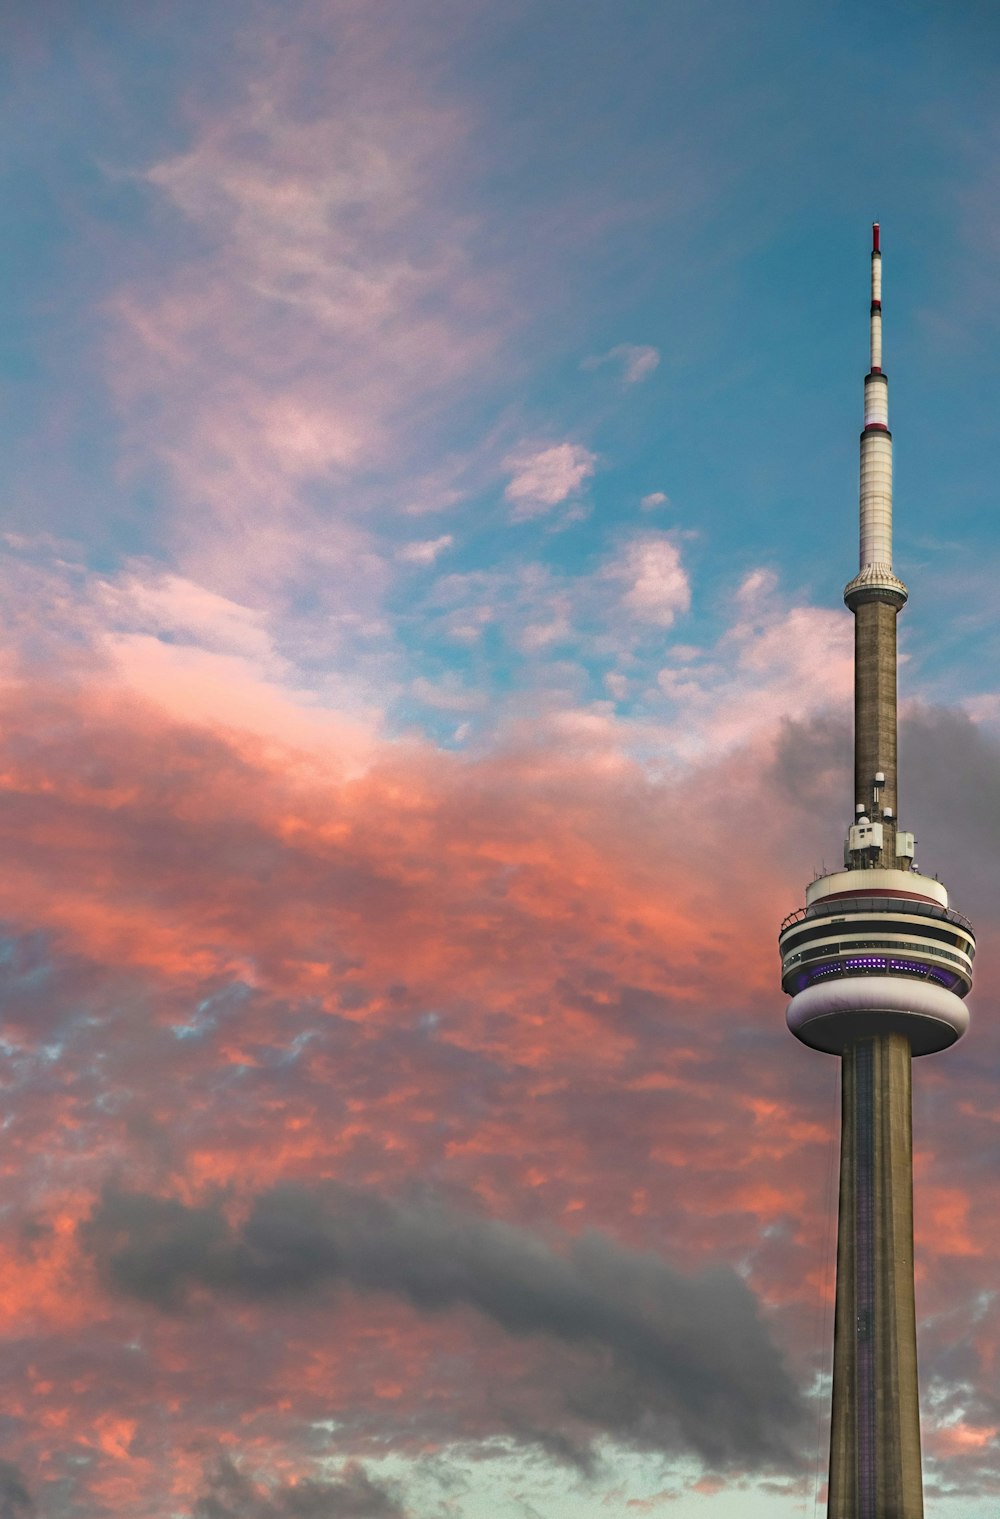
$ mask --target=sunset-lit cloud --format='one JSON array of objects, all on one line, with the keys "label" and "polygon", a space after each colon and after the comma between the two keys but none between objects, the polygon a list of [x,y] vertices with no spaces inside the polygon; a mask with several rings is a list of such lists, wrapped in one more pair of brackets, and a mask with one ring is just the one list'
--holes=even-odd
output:
[{"label": "sunset-lit cloud", "polygon": [[[123,1414],[111,1398],[80,1437],[101,1462],[117,1463],[128,1419],[131,1475],[120,1493],[134,1513],[153,1500],[163,1465],[148,1441],[146,1399],[170,1399],[171,1378],[184,1377],[207,1439],[226,1435],[191,1382],[207,1330],[203,1309],[173,1309],[163,1326],[103,1297],[84,1223],[127,1144],[132,1188],[177,1204],[176,1220],[217,1218],[214,1253],[225,1297],[227,1229],[239,1230],[266,1188],[337,1180],[371,1190],[370,1217],[398,1228],[383,1199],[432,1183],[444,1198],[537,1234],[541,1258],[595,1228],[688,1274],[732,1260],[734,1242],[774,1335],[814,1357],[814,1295],[824,1282],[822,1172],[836,1130],[831,1069],[799,1052],[762,1061],[750,1090],[726,1057],[725,1030],[736,1025],[770,1051],[785,1048],[774,1006],[771,932],[794,896],[786,881],[788,806],[807,819],[817,776],[792,750],[827,740],[789,729],[785,750],[747,749],[651,786],[624,750],[609,768],[615,725],[573,727],[470,763],[418,746],[375,745],[352,775],[332,734],[305,771],[273,732],[266,748],[251,728],[181,725],[168,705],[36,687],[6,700],[5,919],[32,931],[12,960],[7,1025],[21,1095],[7,1155],[47,1153],[50,1181],[13,1215],[4,1271],[12,1324],[30,1303],[37,1339],[121,1315],[144,1344],[145,1392]],[[307,1404],[343,1429],[339,1450],[364,1458],[366,1428],[386,1435],[445,1353],[490,1358],[503,1409],[467,1396],[460,1416],[447,1377],[422,1420],[426,1440],[510,1437],[583,1455],[598,1412],[556,1418],[517,1389],[563,1386],[571,1368],[502,1321],[490,1334],[394,1304],[388,1279],[370,1374],[385,1392],[361,1391],[342,1358],[359,1352],[340,1309],[325,1312],[329,1343],[293,1254],[273,1362],[260,1361],[262,1301],[232,1302],[218,1322],[229,1376],[258,1345],[254,1422],[280,1402],[285,1335],[308,1338],[318,1380]],[[922,1291],[968,1254],[968,1212],[925,1169],[917,1209]],[[36,1100],[68,1062],[82,1073],[54,1140],[50,1106],[36,1130]],[[160,1226],[106,1237],[112,1252],[136,1239],[154,1266],[181,1258]],[[756,852],[735,859],[729,845],[747,808],[759,829]],[[808,871],[808,840],[835,824],[828,800],[797,844],[797,873]],[[60,1430],[72,1414],[40,1392],[34,1406]],[[699,884],[691,892],[688,827],[699,818]],[[350,1321],[363,1336],[375,1305],[351,1307]],[[171,1348],[161,1382],[152,1348],[166,1336]],[[298,1416],[287,1410],[283,1439],[302,1442]],[[930,1448],[949,1461],[965,1452],[947,1438]],[[298,1481],[314,1478],[306,1444],[300,1446]],[[282,1490],[248,1475],[272,1505]],[[85,994],[68,1004],[57,988],[75,983]]]}]

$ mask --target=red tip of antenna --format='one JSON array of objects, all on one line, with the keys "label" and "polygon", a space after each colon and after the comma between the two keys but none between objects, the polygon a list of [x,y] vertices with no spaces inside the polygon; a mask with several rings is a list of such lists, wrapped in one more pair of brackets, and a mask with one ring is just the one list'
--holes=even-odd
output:
[{"label": "red tip of antenna", "polygon": [[874,222],[872,227],[873,243],[872,252],[880,252],[880,227],[878,222]]}]

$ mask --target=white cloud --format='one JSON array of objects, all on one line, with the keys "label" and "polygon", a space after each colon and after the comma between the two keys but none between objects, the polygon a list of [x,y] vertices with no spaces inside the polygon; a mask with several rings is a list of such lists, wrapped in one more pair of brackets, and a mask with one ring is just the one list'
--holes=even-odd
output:
[{"label": "white cloud", "polygon": [[551,608],[548,616],[543,620],[528,623],[513,635],[515,644],[522,652],[530,654],[540,653],[559,643],[570,641],[574,635],[574,629],[567,612],[556,604]]},{"label": "white cloud", "polygon": [[662,534],[650,534],[631,542],[613,572],[628,583],[628,587],[623,597],[624,605],[635,620],[664,628],[671,625],[677,615],[689,610],[691,597],[689,579],[681,561],[680,549],[672,539]]},{"label": "white cloud", "polygon": [[640,503],[640,508],[645,511],[650,511],[669,504],[669,498],[663,491],[656,491],[642,497]]},{"label": "white cloud", "polygon": [[196,644],[215,651],[250,657],[268,665],[275,654],[262,612],[230,599],[186,577],[138,565],[115,581],[97,581],[95,595],[119,629],[165,636],[174,641]]},{"label": "white cloud", "polygon": [[688,701],[700,699],[704,689],[698,680],[691,679],[688,675],[665,667],[658,673],[657,684],[665,696],[674,701]]},{"label": "white cloud", "polygon": [[736,592],[736,603],[746,611],[763,615],[768,611],[778,587],[777,575],[771,568],[759,567],[747,573]]},{"label": "white cloud", "polygon": [[433,539],[416,541],[403,545],[398,552],[398,557],[405,562],[423,565],[428,565],[434,562],[438,555],[453,544],[453,535],[445,534]]},{"label": "white cloud", "polygon": [[597,460],[596,455],[582,445],[566,442],[531,452],[522,452],[508,457],[504,465],[514,472],[505,491],[505,498],[514,504],[513,520],[523,520],[540,514],[577,494],[594,472]]},{"label": "white cloud", "polygon": [[608,364],[613,364],[620,367],[622,381],[627,387],[639,383],[650,376],[659,365],[661,356],[658,349],[650,345],[626,344],[617,345],[601,356],[590,356],[582,361],[581,367],[587,370],[593,370]]},{"label": "white cloud", "polygon": [[628,385],[639,383],[653,373],[660,363],[660,353],[656,348],[648,345],[637,345],[623,344],[611,350],[611,357],[621,361],[623,368],[623,382]]}]

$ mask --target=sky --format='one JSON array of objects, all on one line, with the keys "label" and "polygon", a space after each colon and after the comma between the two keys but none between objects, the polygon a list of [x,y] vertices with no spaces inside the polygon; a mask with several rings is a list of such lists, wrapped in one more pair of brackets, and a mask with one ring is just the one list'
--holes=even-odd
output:
[{"label": "sky", "polygon": [[972,1030],[958,1048],[914,1067],[916,1271],[928,1515],[984,1519],[1000,1505],[1000,977],[1000,671],[996,397],[1000,388],[1000,23],[989,3],[642,0],[223,0],[150,5],[7,0],[0,60],[0,703],[0,1519],[794,1519],[822,1508],[832,1328],[839,1072],[787,1034],[775,934],[814,874],[839,862],[850,797],[851,620],[840,594],[856,568],[857,447],[867,346],[869,224],[882,222],[886,365],[896,449],[896,568],[911,589],[901,634],[901,820],[980,936]]}]

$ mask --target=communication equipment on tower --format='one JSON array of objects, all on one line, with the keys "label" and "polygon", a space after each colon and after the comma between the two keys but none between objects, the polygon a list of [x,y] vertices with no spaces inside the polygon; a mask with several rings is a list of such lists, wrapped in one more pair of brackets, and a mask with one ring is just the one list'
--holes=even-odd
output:
[{"label": "communication equipment on tower", "polygon": [[883,835],[884,831],[882,823],[870,821],[863,813],[855,825],[850,829],[849,840],[849,851],[854,851],[870,849],[881,849],[883,845]]},{"label": "communication equipment on tower", "polygon": [[912,859],[915,851],[915,835],[911,832],[897,832],[896,839],[896,852],[897,858],[905,858]]}]

